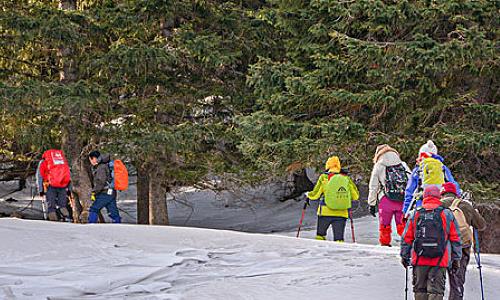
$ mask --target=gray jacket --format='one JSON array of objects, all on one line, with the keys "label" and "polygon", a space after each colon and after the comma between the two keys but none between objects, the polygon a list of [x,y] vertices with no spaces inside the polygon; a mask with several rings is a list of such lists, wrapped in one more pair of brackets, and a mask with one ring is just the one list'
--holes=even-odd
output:
[{"label": "gray jacket", "polygon": [[110,154],[102,154],[98,159],[98,165],[92,167],[92,192],[96,194],[107,192],[112,179],[111,176],[111,171],[108,164],[110,161]]}]

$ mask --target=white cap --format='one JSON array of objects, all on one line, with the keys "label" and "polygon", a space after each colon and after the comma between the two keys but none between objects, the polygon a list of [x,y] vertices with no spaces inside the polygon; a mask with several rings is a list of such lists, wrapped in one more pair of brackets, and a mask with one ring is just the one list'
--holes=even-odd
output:
[{"label": "white cap", "polygon": [[422,145],[419,151],[419,154],[426,153],[437,154],[438,152],[437,147],[432,140],[428,140],[426,144]]}]

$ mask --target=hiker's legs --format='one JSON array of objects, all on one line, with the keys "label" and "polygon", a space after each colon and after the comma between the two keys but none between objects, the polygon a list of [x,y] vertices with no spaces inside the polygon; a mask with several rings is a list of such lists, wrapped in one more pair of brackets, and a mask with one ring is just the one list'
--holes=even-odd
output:
[{"label": "hiker's legs", "polygon": [[395,220],[397,232],[399,236],[402,236],[404,229],[405,225],[402,221],[403,215],[402,208],[403,210],[403,202],[392,201],[393,203],[392,202],[393,215]]},{"label": "hiker's legs", "polygon": [[113,223],[121,223],[121,218],[119,214],[119,211],[117,207],[116,198],[112,196],[112,200],[106,205],[106,208],[108,212],[109,217],[111,218]]},{"label": "hiker's legs", "polygon": [[49,213],[54,212],[56,211],[57,199],[57,188],[52,188],[54,187],[49,186],[45,195],[45,199],[47,206],[47,212]]},{"label": "hiker's legs", "polygon": [[427,283],[427,291],[429,300],[442,300],[444,296],[446,277],[446,268],[440,267],[431,267],[429,273]]},{"label": "hiker's legs", "polygon": [[69,213],[67,209],[68,200],[67,197],[66,188],[57,188],[57,190],[56,195],[57,195],[56,199],[56,203],[59,208],[59,210],[63,216],[64,218],[69,217]]},{"label": "hiker's legs", "polygon": [[341,217],[331,217],[332,219],[332,228],[334,239],[334,241],[340,241],[338,242],[344,241],[344,235],[346,223],[347,218]]},{"label": "hiker's legs", "polygon": [[56,188],[49,186],[45,195],[45,200],[47,208],[48,218],[51,221],[57,221],[58,219],[56,211],[57,205],[57,188]]},{"label": "hiker's legs", "polygon": [[319,240],[326,240],[327,232],[328,229],[331,223],[331,221],[330,217],[324,216],[318,216],[317,225],[317,232],[316,239]]},{"label": "hiker's legs", "polygon": [[389,246],[391,243],[391,224],[393,213],[392,204],[390,199],[385,196],[383,196],[379,203],[379,224],[380,222],[379,231],[379,241],[381,245]]},{"label": "hiker's legs", "polygon": [[100,211],[103,207],[107,206],[112,198],[108,195],[104,193],[100,193],[95,196],[96,200],[94,201],[89,209],[88,223],[97,223],[98,219],[98,215]]},{"label": "hiker's legs", "polygon": [[428,300],[427,287],[428,275],[430,267],[426,266],[415,266],[413,269],[413,276],[412,280],[413,286],[413,290],[415,294],[415,300]]},{"label": "hiker's legs", "polygon": [[449,280],[450,286],[449,300],[462,300],[464,295],[464,287],[466,271],[470,258],[470,248],[462,248],[462,258],[460,262],[460,267],[456,273],[451,272],[451,269],[448,269]]}]

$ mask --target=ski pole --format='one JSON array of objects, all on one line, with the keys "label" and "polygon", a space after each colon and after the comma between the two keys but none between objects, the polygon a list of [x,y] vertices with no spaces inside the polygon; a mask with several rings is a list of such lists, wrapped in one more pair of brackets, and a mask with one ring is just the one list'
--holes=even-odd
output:
[{"label": "ski pole", "polygon": [[355,239],[354,224],[352,216],[352,212],[349,208],[349,215],[351,228],[352,242],[355,243],[356,243]]},{"label": "ski pole", "polygon": [[303,220],[305,216],[305,212],[308,205],[308,201],[306,199],[306,203],[305,201],[304,206],[302,210],[302,213],[299,223],[296,237],[299,238],[300,231],[303,221]]},{"label": "ski pole", "polygon": [[43,196],[41,196],[42,208],[43,216],[44,220],[47,220],[48,216],[47,218],[47,211],[45,197]]},{"label": "ski pole", "polygon": [[75,217],[76,207],[76,202],[73,196],[72,192],[70,192],[68,197],[70,202],[70,205],[72,209],[72,213],[71,218],[73,221],[73,223],[77,223],[77,221]]},{"label": "ski pole", "polygon": [[408,300],[408,267],[406,267],[405,270],[405,300]]},{"label": "ski pole", "polygon": [[482,279],[482,268],[480,258],[480,245],[478,236],[478,232],[476,228],[474,228],[474,238],[475,242],[474,253],[475,259],[478,265],[480,279],[481,295],[481,299],[484,300],[483,277]]}]

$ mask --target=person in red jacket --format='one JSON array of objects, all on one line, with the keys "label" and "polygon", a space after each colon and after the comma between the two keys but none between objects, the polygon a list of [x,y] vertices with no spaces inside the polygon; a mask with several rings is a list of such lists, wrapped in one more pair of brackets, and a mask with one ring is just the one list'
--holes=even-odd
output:
[{"label": "person in red jacket", "polygon": [[58,221],[59,219],[57,212],[58,210],[62,216],[62,220],[67,221],[72,221],[67,207],[68,201],[67,197],[71,191],[71,185],[70,187],[71,178],[69,166],[62,150],[52,149],[44,152],[38,166],[36,173],[36,178],[39,195],[46,198],[48,215],[48,219],[52,221]]},{"label": "person in red jacket", "polygon": [[411,214],[404,230],[401,243],[401,255],[403,267],[407,268],[410,264],[414,266],[413,271],[413,289],[416,300],[442,300],[444,296],[446,276],[447,268],[451,267],[454,273],[459,269],[462,252],[462,250],[459,228],[453,214],[450,210],[443,207],[440,198],[440,189],[435,186],[429,186],[424,191],[422,208]]}]

